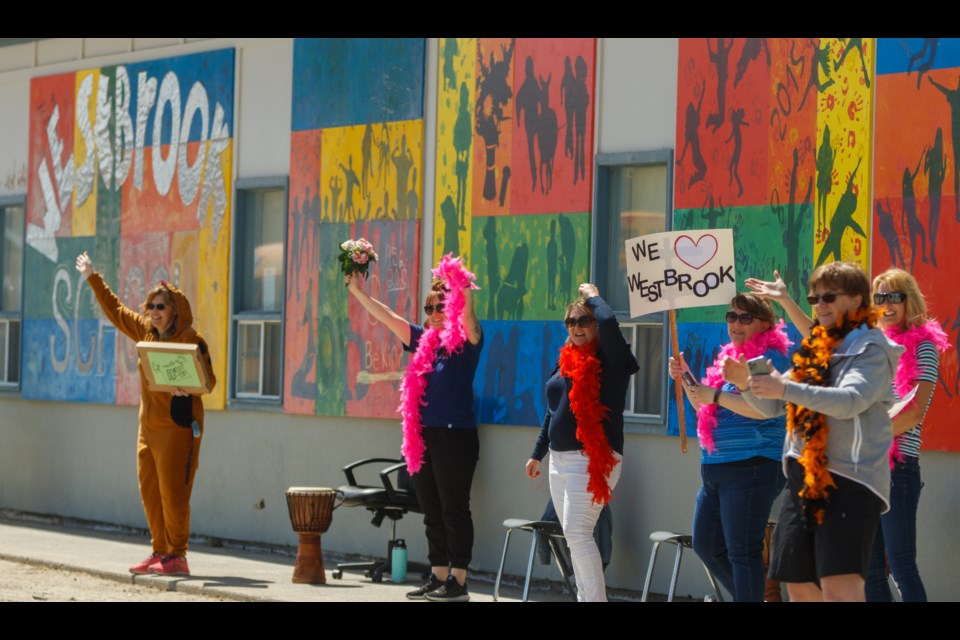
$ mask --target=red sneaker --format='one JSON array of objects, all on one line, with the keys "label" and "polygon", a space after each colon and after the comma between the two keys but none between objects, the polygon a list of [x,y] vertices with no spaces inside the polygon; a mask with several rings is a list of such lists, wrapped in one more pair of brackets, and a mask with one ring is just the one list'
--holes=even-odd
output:
[{"label": "red sneaker", "polygon": [[175,576],[189,576],[190,574],[186,558],[174,555],[168,555],[156,561],[148,567],[148,572],[152,574]]},{"label": "red sneaker", "polygon": [[148,570],[151,565],[160,561],[162,557],[159,553],[153,552],[151,555],[139,563],[130,567],[129,572],[133,574],[144,574],[148,573]]}]

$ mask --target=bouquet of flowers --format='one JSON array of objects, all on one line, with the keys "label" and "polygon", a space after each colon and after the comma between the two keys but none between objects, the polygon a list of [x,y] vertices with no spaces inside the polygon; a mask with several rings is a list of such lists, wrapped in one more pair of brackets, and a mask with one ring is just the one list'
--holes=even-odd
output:
[{"label": "bouquet of flowers", "polygon": [[342,272],[346,275],[351,275],[358,272],[366,276],[371,262],[377,261],[378,257],[371,243],[364,238],[356,240],[348,240],[340,244],[341,251],[338,257]]}]

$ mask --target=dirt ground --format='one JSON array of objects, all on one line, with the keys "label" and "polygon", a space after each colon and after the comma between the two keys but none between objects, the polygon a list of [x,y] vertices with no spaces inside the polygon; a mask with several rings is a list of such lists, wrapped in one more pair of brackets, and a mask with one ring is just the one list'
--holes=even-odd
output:
[{"label": "dirt ground", "polygon": [[230,602],[228,599],[165,590],[166,578],[156,578],[159,588],[138,584],[126,583],[102,578],[81,572],[0,560],[0,602],[193,602]]}]

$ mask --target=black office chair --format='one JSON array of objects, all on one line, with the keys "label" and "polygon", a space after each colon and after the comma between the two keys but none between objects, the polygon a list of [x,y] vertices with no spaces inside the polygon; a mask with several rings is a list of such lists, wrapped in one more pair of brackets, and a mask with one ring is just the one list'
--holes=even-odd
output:
[{"label": "black office chair", "polygon": [[[341,579],[344,570],[353,571],[361,571],[374,582],[381,582],[384,574],[389,575],[391,571],[391,561],[393,548],[396,542],[396,521],[408,513],[422,513],[404,461],[391,458],[367,458],[350,463],[343,468],[348,484],[337,488],[343,495],[343,507],[363,507],[373,513],[372,524],[379,528],[385,518],[389,518],[391,525],[391,537],[388,543],[386,558],[382,560],[338,564],[331,577]],[[360,467],[378,463],[391,465],[379,470],[380,485],[359,484],[356,480],[354,470]],[[428,566],[415,563],[408,563],[408,572],[421,571],[425,573],[431,571]],[[395,481],[391,481],[391,474],[395,474]]]}]

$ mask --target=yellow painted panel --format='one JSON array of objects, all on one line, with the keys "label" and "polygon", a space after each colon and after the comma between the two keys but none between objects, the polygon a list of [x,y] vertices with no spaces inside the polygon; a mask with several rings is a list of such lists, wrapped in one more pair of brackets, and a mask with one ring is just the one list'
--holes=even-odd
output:
[{"label": "yellow painted panel", "polygon": [[442,38],[440,42],[438,67],[437,134],[433,258],[431,263],[436,264],[442,255],[452,252],[463,257],[466,264],[470,265],[470,237],[472,222],[472,189],[471,170],[476,84],[476,38]]},{"label": "yellow painted panel", "polygon": [[814,229],[814,246],[815,266],[835,260],[857,261],[869,273],[870,233],[872,147],[871,143],[875,45],[874,39],[821,39],[821,46],[829,46],[830,85],[819,95],[816,144],[819,158],[826,143],[832,151],[832,164],[818,161],[818,181],[828,171],[832,180],[824,204],[819,204],[816,209],[817,218]]},{"label": "yellow painted panel", "polygon": [[[217,238],[213,238],[213,199],[208,210],[201,216],[198,237],[199,269],[197,317],[195,326],[205,337],[210,350],[217,382],[217,386],[212,393],[204,397],[204,407],[211,409],[223,409],[225,405],[227,382],[227,338],[229,311],[228,305],[230,244],[232,209],[232,139],[220,156],[226,194],[226,208]],[[209,166],[210,143],[208,141],[207,157],[205,161],[205,171]]]}]

